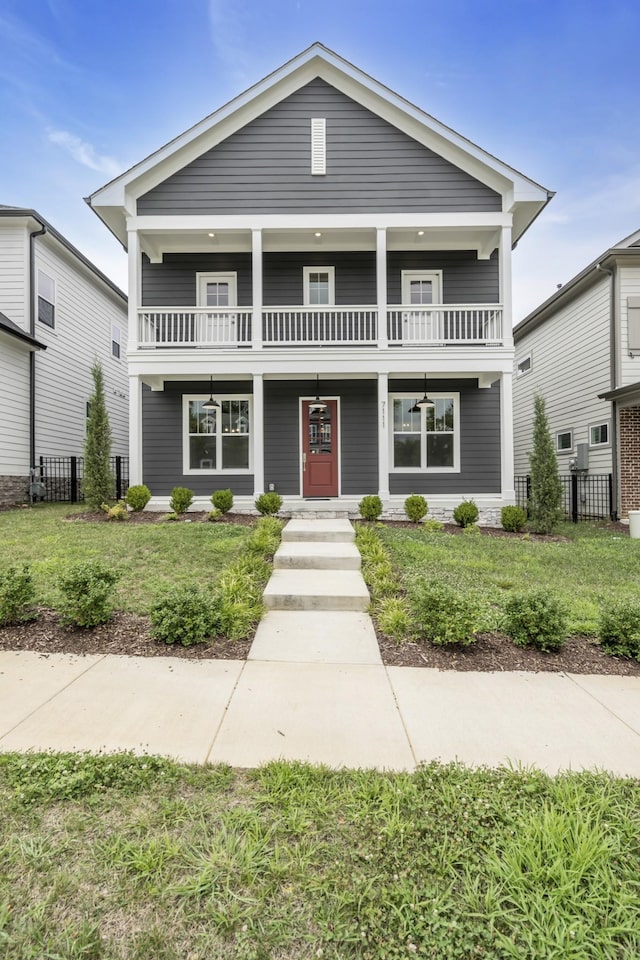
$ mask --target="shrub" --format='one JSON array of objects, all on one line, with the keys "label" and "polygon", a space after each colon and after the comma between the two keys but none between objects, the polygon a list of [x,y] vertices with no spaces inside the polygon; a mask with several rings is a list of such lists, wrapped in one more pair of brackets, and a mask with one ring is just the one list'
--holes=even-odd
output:
[{"label": "shrub", "polygon": [[620,601],[600,610],[598,628],[598,633],[602,647],[611,655],[618,655],[633,658],[640,661],[640,604],[636,601]]},{"label": "shrub", "polygon": [[248,547],[251,552],[260,554],[264,556],[273,556],[279,545],[283,526],[283,522],[274,516],[264,516],[259,519],[251,539],[249,542]]},{"label": "shrub", "polygon": [[515,644],[519,646],[532,645],[547,653],[560,650],[566,638],[567,632],[567,621],[565,607],[559,599],[543,590],[514,594],[507,600],[502,625],[503,630],[510,636]]},{"label": "shrub", "polygon": [[450,645],[454,644],[467,646],[477,641],[474,633],[478,612],[478,604],[471,598],[460,594],[444,583],[422,583],[413,588],[410,598],[413,617],[421,634],[436,645]]},{"label": "shrub", "polygon": [[404,505],[405,513],[410,521],[417,523],[426,516],[428,509],[428,505],[426,500],[423,496],[413,494],[406,498]]},{"label": "shrub", "polygon": [[274,515],[278,513],[282,506],[283,501],[281,496],[277,492],[271,492],[263,493],[256,499],[255,504],[256,508],[261,515],[265,516]]},{"label": "shrub", "polygon": [[193,491],[184,487],[173,487],[171,494],[170,505],[171,509],[178,517],[189,509],[193,501],[194,495]]},{"label": "shrub", "polygon": [[549,429],[544,400],[540,395],[536,395],[534,402],[535,408],[533,438],[533,450],[529,456],[531,472],[531,490],[528,504],[529,522],[533,532],[548,535],[563,518],[563,489],[558,470],[557,457]]},{"label": "shrub", "polygon": [[465,500],[453,510],[453,519],[458,525],[464,528],[476,523],[479,515],[478,507],[473,500]]},{"label": "shrub", "polygon": [[113,586],[120,577],[120,573],[112,567],[99,560],[89,560],[72,565],[59,579],[59,588],[64,598],[58,607],[63,623],[80,627],[91,627],[108,621],[111,617],[112,607],[110,596]]},{"label": "shrub", "polygon": [[364,520],[369,521],[374,521],[378,519],[382,513],[382,503],[380,497],[377,495],[370,495],[363,497],[359,504],[359,511]]},{"label": "shrub", "polygon": [[135,512],[141,511],[145,508],[151,497],[151,491],[145,484],[130,486],[125,494],[125,503]]},{"label": "shrub", "polygon": [[398,597],[390,596],[382,599],[376,607],[376,618],[381,631],[386,635],[398,641],[403,641],[409,638],[412,632],[411,614],[408,601],[405,597]]},{"label": "shrub", "polygon": [[185,647],[204,642],[219,631],[220,625],[219,605],[209,590],[205,590],[195,583],[191,583],[173,587],[157,598],[150,611],[151,635],[167,644],[178,643]]},{"label": "shrub", "polygon": [[101,509],[106,513],[109,520],[112,521],[123,521],[128,519],[128,514],[124,500],[120,500],[114,505],[111,506],[106,503],[101,504]]},{"label": "shrub", "polygon": [[216,490],[211,496],[211,502],[215,509],[221,514],[225,514],[229,512],[233,505],[233,495],[230,489]]},{"label": "shrub", "polygon": [[502,507],[501,514],[501,522],[503,529],[509,532],[521,532],[525,525],[527,517],[525,510],[521,507],[513,505]]},{"label": "shrub", "polygon": [[36,618],[37,614],[33,611],[32,606],[35,594],[29,566],[25,564],[21,569],[11,566],[4,573],[0,573],[0,626],[28,621]]},{"label": "shrub", "polygon": [[444,530],[444,523],[436,519],[426,519],[423,524],[423,529],[427,532],[438,532]]},{"label": "shrub", "polygon": [[208,513],[208,521],[212,522],[216,522],[222,519],[224,515],[218,509],[214,509]]}]

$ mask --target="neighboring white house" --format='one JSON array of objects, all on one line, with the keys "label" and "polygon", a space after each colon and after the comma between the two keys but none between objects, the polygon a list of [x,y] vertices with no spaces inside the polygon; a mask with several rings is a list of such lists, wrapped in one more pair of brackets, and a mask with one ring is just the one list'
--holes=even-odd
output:
[{"label": "neighboring white house", "polygon": [[614,498],[613,510],[625,518],[630,509],[640,509],[640,230],[611,247],[517,325],[514,330],[515,349],[514,418],[515,474],[527,474],[532,443],[534,395],[543,395],[562,475],[577,471],[579,477],[612,473]]},{"label": "neighboring white house", "polygon": [[285,512],[354,511],[361,496],[378,492],[388,513],[401,512],[408,493],[426,494],[432,514],[445,515],[466,496],[476,498],[485,519],[495,521],[503,504],[513,503],[511,249],[548,202],[550,192],[400,97],[322,45],[315,44],[262,81],[93,194],[88,201],[129,253],[129,370],[131,385],[131,482],[149,485],[155,508],[165,508],[173,485],[193,488],[202,507],[216,488],[231,488],[238,508],[250,508],[256,495],[271,488],[283,495]]},{"label": "neighboring white house", "polygon": [[30,470],[42,457],[65,457],[82,455],[86,431],[87,403],[93,388],[91,368],[96,357],[101,362],[104,374],[106,402],[113,435],[112,454],[125,455],[128,451],[128,383],[125,354],[127,335],[127,297],[36,211],[0,205],[0,504],[19,502],[28,496]]}]

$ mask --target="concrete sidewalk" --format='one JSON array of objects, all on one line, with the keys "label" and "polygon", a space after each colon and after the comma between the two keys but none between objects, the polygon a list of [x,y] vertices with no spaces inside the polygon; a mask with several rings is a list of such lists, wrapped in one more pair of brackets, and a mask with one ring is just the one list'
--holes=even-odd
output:
[{"label": "concrete sidewalk", "polygon": [[[363,622],[353,622],[357,656],[346,662],[328,613],[320,613],[314,634],[306,620],[306,643],[279,653],[284,659],[269,658],[268,641],[253,650],[249,661],[188,661],[164,658],[78,656],[0,651],[0,750],[129,750],[160,754],[197,763],[224,761],[236,766],[254,766],[273,759],[286,758],[338,766],[412,770],[420,761],[457,759],[472,765],[533,764],[551,773],[564,769],[603,768],[619,775],[640,776],[640,678],[555,674],[442,672],[429,669],[383,667]],[[279,625],[270,612],[264,622],[277,634]]]}]

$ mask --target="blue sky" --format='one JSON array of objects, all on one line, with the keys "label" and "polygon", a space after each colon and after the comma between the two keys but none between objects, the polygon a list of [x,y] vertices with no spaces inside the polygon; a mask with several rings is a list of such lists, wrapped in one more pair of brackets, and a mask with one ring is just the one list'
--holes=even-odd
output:
[{"label": "blue sky", "polygon": [[639,0],[411,0],[323,0],[25,0],[0,0],[0,111],[2,138],[0,153],[0,203],[34,207],[126,290],[126,254],[81,199],[318,40],[452,128],[558,194],[514,252],[514,318],[521,318],[609,246],[640,227],[640,102],[637,69],[640,38]]}]

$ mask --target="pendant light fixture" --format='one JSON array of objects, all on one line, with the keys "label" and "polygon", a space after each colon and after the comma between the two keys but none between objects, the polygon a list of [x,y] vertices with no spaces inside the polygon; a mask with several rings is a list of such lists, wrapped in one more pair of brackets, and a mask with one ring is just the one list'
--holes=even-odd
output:
[{"label": "pendant light fixture", "polygon": [[316,382],[316,396],[315,400],[309,403],[309,413],[318,416],[322,416],[328,409],[328,405],[325,401],[320,399],[319,394],[319,376],[317,373]]},{"label": "pendant light fixture", "polygon": [[434,401],[428,398],[427,393],[427,376],[425,372],[424,381],[424,397],[416,401],[416,403],[410,410],[411,413],[419,413],[421,409],[434,406]]},{"label": "pendant light fixture", "polygon": [[218,410],[220,406],[219,402],[213,398],[212,389],[213,391],[213,382],[211,376],[210,381],[210,395],[209,399],[202,404],[202,409],[208,411]]}]

